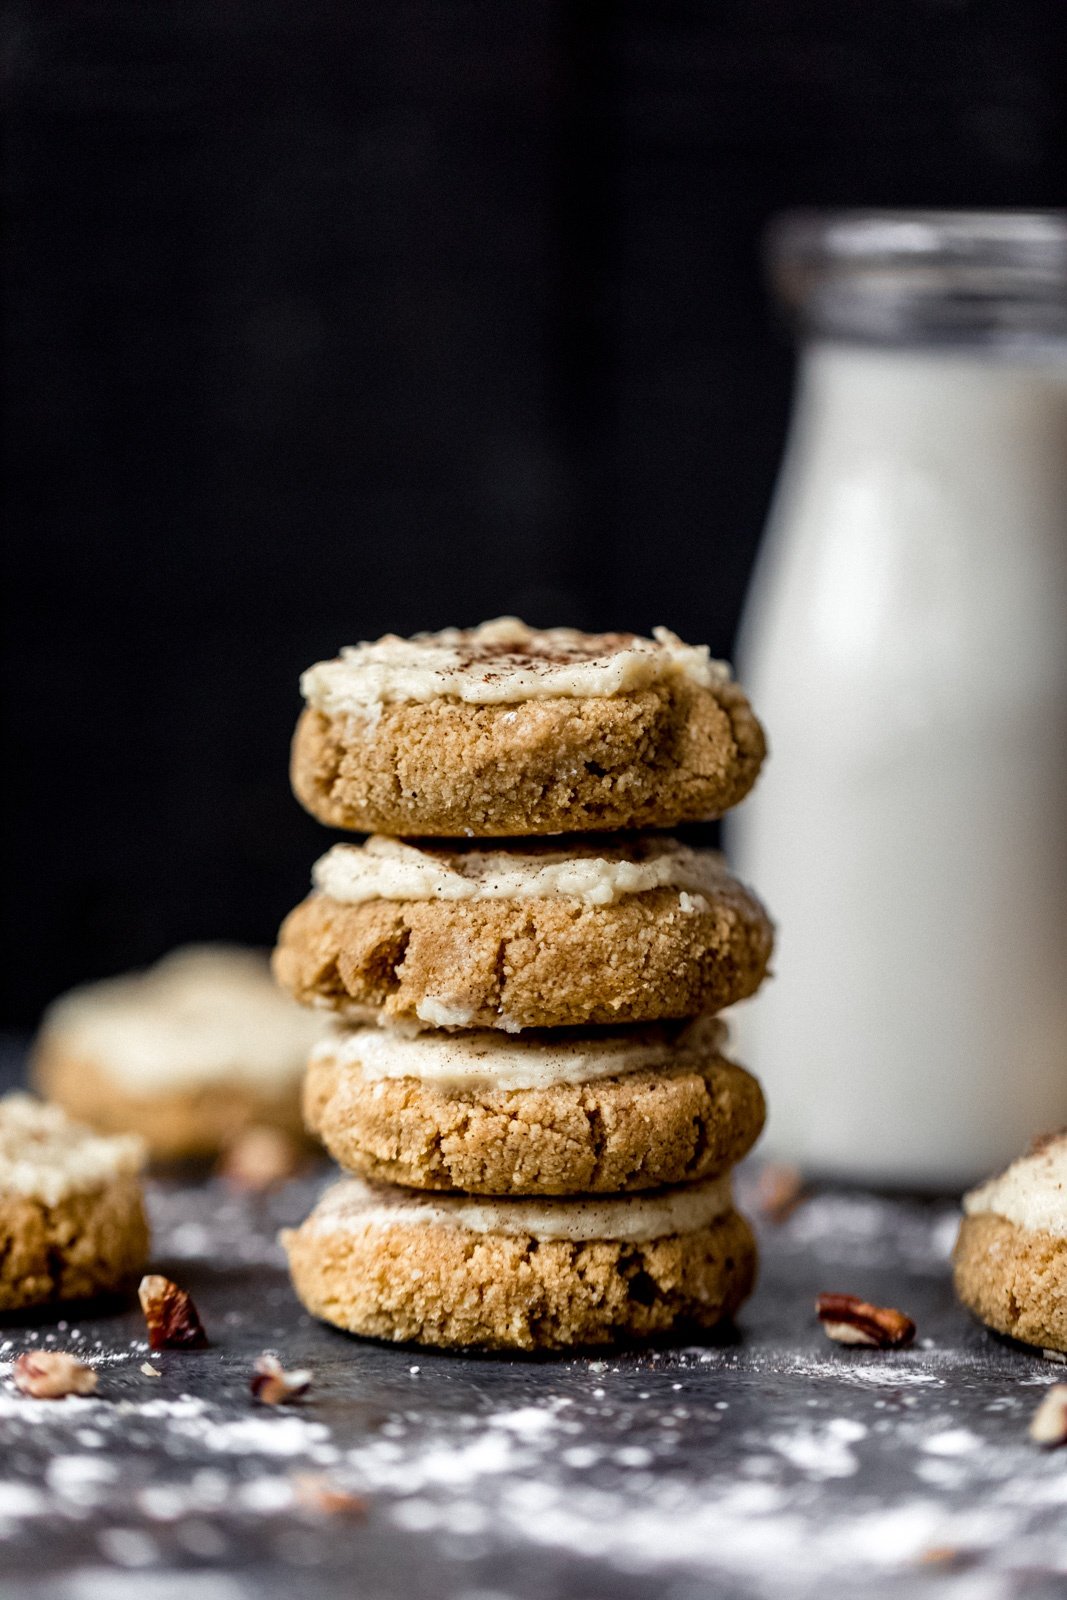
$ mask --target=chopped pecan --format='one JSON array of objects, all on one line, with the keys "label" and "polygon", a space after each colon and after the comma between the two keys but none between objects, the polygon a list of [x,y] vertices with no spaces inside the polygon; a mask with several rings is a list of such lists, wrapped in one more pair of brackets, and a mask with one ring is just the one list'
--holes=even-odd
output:
[{"label": "chopped pecan", "polygon": [[294,1139],[281,1130],[261,1125],[246,1128],[223,1153],[218,1169],[220,1175],[232,1188],[251,1193],[263,1192],[295,1175],[303,1164],[303,1153]]},{"label": "chopped pecan", "polygon": [[326,1515],[341,1515],[356,1518],[364,1517],[368,1508],[368,1502],[364,1497],[341,1488],[322,1474],[308,1473],[298,1473],[292,1479],[295,1500],[298,1505],[309,1511]]},{"label": "chopped pecan", "polygon": [[805,1191],[802,1175],[797,1168],[790,1165],[770,1162],[763,1167],[757,1180],[756,1203],[760,1213],[766,1220],[776,1224],[785,1222],[805,1199]]},{"label": "chopped pecan", "polygon": [[23,1393],[35,1398],[51,1399],[74,1395],[87,1396],[97,1390],[97,1372],[78,1358],[66,1352],[52,1351],[35,1351],[21,1354],[14,1363],[13,1376],[16,1387]]},{"label": "chopped pecan", "polygon": [[284,1370],[276,1354],[265,1352],[257,1359],[250,1386],[253,1396],[264,1404],[273,1405],[283,1404],[302,1397],[309,1390],[313,1376],[309,1369]]},{"label": "chopped pecan", "polygon": [[208,1340],[195,1305],[190,1295],[172,1281],[159,1274],[143,1276],[137,1293],[147,1324],[150,1349],[157,1350],[167,1348],[205,1348]]},{"label": "chopped pecan", "polygon": [[820,1294],[816,1301],[815,1310],[828,1337],[841,1344],[878,1348],[901,1348],[911,1344],[916,1334],[915,1323],[898,1309],[874,1305],[849,1294]]},{"label": "chopped pecan", "polygon": [[1046,1392],[1031,1418],[1028,1431],[1032,1440],[1048,1448],[1054,1448],[1067,1444],[1067,1384],[1054,1384]]},{"label": "chopped pecan", "polygon": [[923,1550],[917,1558],[919,1565],[935,1568],[944,1573],[967,1571],[980,1563],[980,1554],[976,1550],[955,1546],[930,1546]]}]

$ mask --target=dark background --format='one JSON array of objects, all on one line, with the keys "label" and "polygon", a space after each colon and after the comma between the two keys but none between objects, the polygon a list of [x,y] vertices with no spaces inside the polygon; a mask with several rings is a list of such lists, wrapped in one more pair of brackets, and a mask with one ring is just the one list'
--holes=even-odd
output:
[{"label": "dark background", "polygon": [[301,667],[359,638],[519,612],[533,621],[647,629],[659,621],[728,653],[783,439],[792,362],[759,283],[759,235],[769,213],[794,204],[1062,205],[1067,164],[1067,7],[1062,0],[768,0],[586,5],[517,0],[173,0],[28,1],[3,7],[6,364],[2,935],[0,1021],[31,1022],[43,1001],[72,982],[143,962],[190,936],[268,941],[328,839],[289,798],[285,765]]}]

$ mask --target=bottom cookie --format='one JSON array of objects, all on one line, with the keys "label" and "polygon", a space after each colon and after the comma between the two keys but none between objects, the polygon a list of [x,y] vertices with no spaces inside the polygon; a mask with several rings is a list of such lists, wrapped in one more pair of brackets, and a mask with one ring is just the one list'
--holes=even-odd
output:
[{"label": "bottom cookie", "polygon": [[462,1196],[422,1195],[353,1178],[333,1185],[301,1227],[283,1233],[294,1287],[308,1311],[339,1328],[369,1337],[447,1347],[535,1351],[636,1341],[681,1330],[708,1330],[733,1314],[752,1291],[756,1270],[755,1242],[748,1222],[733,1209],[727,1177],[641,1196],[590,1200],[477,1200]]},{"label": "bottom cookie", "polygon": [[13,1094],[0,1101],[0,1312],[53,1302],[94,1298],[123,1288],[144,1266],[148,1252],[149,1236],[138,1172],[144,1152],[136,1137],[100,1138],[67,1119],[59,1108],[42,1104],[25,1095]]}]

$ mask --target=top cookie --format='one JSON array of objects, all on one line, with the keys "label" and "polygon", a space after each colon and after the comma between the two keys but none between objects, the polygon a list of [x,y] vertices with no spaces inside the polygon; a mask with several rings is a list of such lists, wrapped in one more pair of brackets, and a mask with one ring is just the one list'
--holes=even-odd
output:
[{"label": "top cookie", "polygon": [[511,617],[468,630],[451,629],[406,640],[394,636],[344,649],[338,658],[312,666],[300,681],[307,707],[298,724],[291,755],[294,793],[312,814],[332,827],[405,836],[490,837],[665,827],[718,816],[742,799],[756,779],[766,749],[762,729],[727,666],[661,628],[652,640],[625,633],[591,635],[568,629],[534,630]]}]

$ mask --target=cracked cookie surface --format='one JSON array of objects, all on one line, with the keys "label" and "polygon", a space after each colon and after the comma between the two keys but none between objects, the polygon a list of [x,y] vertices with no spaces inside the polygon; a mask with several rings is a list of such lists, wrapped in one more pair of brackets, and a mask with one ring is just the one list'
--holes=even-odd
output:
[{"label": "cracked cookie surface", "polygon": [[0,1193],[0,1312],[61,1301],[87,1299],[121,1290],[143,1269],[148,1256],[149,1236],[140,1185],[137,1179],[126,1175],[92,1193],[71,1195],[51,1205],[23,1195]]},{"label": "cracked cookie surface", "polygon": [[653,1021],[717,1011],[755,992],[766,973],[773,941],[773,925],[756,897],[726,874],[719,889],[696,904],[686,893],[664,887],[598,906],[564,895],[529,900],[384,901],[345,904],[317,892],[295,908],[283,924],[274,958],[275,976],[298,1000],[359,1018],[374,1014],[435,1026],[523,1029]]},{"label": "cracked cookie surface", "polygon": [[[312,1055],[303,1098],[307,1123],[340,1165],[367,1178],[420,1188],[493,1195],[607,1193],[641,1190],[698,1179],[728,1169],[748,1152],[762,1129],[766,1109],[758,1081],[718,1052],[715,1032],[706,1043],[675,1043],[665,1030],[661,1061],[613,1076],[505,1090],[484,1082],[471,1087],[441,1086],[412,1076],[368,1077],[358,1061],[358,1036],[369,1033],[380,1048],[380,1029],[359,1030],[351,1036],[345,1059],[326,1042]],[[534,1054],[540,1048],[535,1039],[522,1044]]]},{"label": "cracked cookie surface", "polygon": [[1035,1346],[1067,1353],[1067,1239],[1042,1230],[1027,1229],[993,1213],[964,1217],[953,1257],[954,1284],[959,1299],[981,1320],[996,1331]]},{"label": "cracked cookie surface", "polygon": [[119,1289],[144,1263],[149,1245],[139,1174],[145,1156],[142,1141],[127,1136],[104,1138],[68,1118],[62,1109],[18,1092],[0,1098],[0,1311],[65,1300],[88,1298]]},{"label": "cracked cookie surface", "polygon": [[687,684],[661,685],[611,697],[540,699],[517,704],[472,705],[456,700],[385,704],[374,717],[332,715],[308,706],[300,718],[292,744],[291,777],[294,793],[309,812],[327,825],[352,830],[414,836],[529,836],[575,831],[670,827],[720,816],[744,797],[756,780],[766,751],[764,734],[742,690],[731,681],[708,688]]},{"label": "cracked cookie surface", "polygon": [[734,1314],[753,1289],[757,1254],[750,1225],[731,1209],[703,1229],[639,1242],[604,1239],[578,1242],[471,1231],[451,1225],[371,1226],[361,1230],[315,1226],[314,1217],[283,1236],[296,1293],[311,1314],[350,1332],[380,1339],[445,1347],[532,1351],[622,1343],[689,1329],[706,1331]]}]

